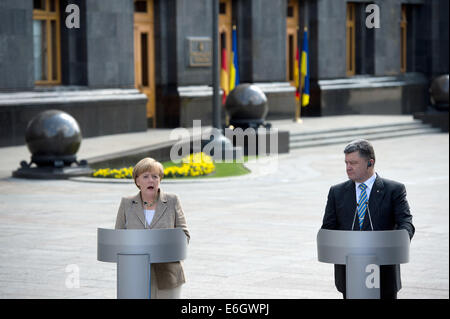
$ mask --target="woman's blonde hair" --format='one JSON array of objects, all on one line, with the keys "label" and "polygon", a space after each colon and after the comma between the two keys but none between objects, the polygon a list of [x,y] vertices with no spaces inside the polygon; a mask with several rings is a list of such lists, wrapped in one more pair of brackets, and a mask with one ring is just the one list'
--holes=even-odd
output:
[{"label": "woman's blonde hair", "polygon": [[134,180],[137,187],[136,180],[142,173],[156,171],[158,174],[161,180],[163,179],[164,175],[164,170],[163,165],[159,162],[152,158],[147,157],[141,160],[134,166],[132,174]]}]

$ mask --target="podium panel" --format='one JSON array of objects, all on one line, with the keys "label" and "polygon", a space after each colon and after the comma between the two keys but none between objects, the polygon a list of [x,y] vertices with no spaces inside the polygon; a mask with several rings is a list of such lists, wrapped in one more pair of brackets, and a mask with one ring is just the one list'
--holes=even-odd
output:
[{"label": "podium panel", "polygon": [[392,265],[401,264],[409,262],[409,253],[410,239],[407,230],[379,231],[346,231],[321,229],[318,233],[317,238],[317,246],[318,258],[319,262],[346,265],[346,297],[350,299],[376,299],[380,298],[380,265]]},{"label": "podium panel", "polygon": [[117,262],[117,254],[121,253],[126,254],[149,254],[151,259],[150,263],[159,263],[179,261],[185,259],[187,254],[187,239],[185,234],[181,228],[169,229],[106,229],[98,228],[98,239],[97,260],[105,262]]},{"label": "podium panel", "polygon": [[[118,254],[117,259],[118,259],[117,266],[117,299],[150,299],[150,287],[149,283],[151,282],[150,273],[150,255],[134,255]],[[139,276],[135,275],[139,273]]]},{"label": "podium panel", "polygon": [[346,256],[350,254],[355,255],[373,255],[377,256],[377,265],[387,265],[409,263],[409,249],[410,241],[409,236],[406,230],[380,231],[345,231],[321,229],[317,236],[318,258],[319,262],[338,264],[346,264]]},{"label": "podium panel", "polygon": [[[380,299],[379,267],[377,264],[377,259],[375,255],[351,255],[347,256],[346,271],[346,298],[351,299],[355,296],[359,299]],[[373,267],[370,266],[372,265],[376,267],[375,274],[371,275]],[[361,289],[361,287],[365,288],[367,289]]]},{"label": "podium panel", "polygon": [[117,298],[122,299],[149,299],[151,296],[151,274],[150,267],[152,263],[163,263],[174,262],[186,259],[187,253],[187,239],[185,233],[181,228],[169,229],[107,229],[97,228],[97,260],[105,262],[112,262],[117,263]]}]

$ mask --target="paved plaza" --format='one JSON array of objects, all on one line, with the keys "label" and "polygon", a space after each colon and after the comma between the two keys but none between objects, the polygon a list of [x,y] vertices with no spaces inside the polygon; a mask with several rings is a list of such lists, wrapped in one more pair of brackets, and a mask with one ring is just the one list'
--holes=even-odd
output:
[{"label": "paved plaza", "polygon": [[[346,179],[343,150],[345,145],[326,146],[293,150],[289,153],[249,163],[252,174],[232,178],[189,181],[163,181],[161,187],[166,191],[178,194],[185,212],[191,236],[185,267],[187,282],[183,288],[182,298],[342,298],[334,286],[333,265],[317,262],[316,236],[321,224],[329,187]],[[20,160],[30,158],[25,146],[0,149],[0,298],[116,298],[116,265],[97,261],[97,228],[113,228],[121,197],[136,194],[138,190],[132,181],[112,183],[77,181],[28,180],[11,178],[11,171],[17,168]],[[375,169],[380,176],[399,181],[406,185],[416,233],[412,241],[410,263],[401,266],[403,286],[398,298],[449,298],[449,136],[446,132],[373,141],[377,158]],[[80,149],[81,158],[100,155],[119,143],[111,137],[84,139],[85,147]],[[71,287],[74,270],[79,270],[79,287]],[[138,134],[129,134],[130,142],[145,143]],[[168,130],[155,133],[160,139],[167,138]],[[88,141],[103,141],[101,147]],[[328,123],[314,119],[318,123],[325,127]],[[306,119],[305,126],[313,122]]]}]

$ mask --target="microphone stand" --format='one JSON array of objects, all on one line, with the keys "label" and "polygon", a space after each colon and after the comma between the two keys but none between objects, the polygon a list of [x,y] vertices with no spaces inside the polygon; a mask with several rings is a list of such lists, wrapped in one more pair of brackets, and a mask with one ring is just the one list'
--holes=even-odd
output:
[{"label": "microphone stand", "polygon": [[355,214],[354,212],[354,217],[351,230],[353,231],[354,229],[354,225],[358,209],[359,205],[360,204],[356,203]]},{"label": "microphone stand", "polygon": [[370,211],[369,206],[369,202],[368,199],[366,202],[367,206],[367,210],[369,217],[369,219],[371,226],[373,232],[374,228],[373,230],[373,225],[372,223]]},{"label": "microphone stand", "polygon": [[[372,223],[370,211],[369,206],[369,201],[366,201],[365,203],[367,206],[367,212],[369,216],[369,219],[372,231],[374,230],[373,227],[373,223]],[[354,217],[352,225],[352,230],[351,228],[352,232],[354,229],[354,225],[356,218],[357,212],[359,205],[357,202],[356,207]]]}]

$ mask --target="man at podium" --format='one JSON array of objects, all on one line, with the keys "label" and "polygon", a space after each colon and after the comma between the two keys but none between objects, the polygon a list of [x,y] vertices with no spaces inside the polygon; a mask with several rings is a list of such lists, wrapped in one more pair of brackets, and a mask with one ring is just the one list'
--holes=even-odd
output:
[{"label": "man at podium", "polygon": [[[334,230],[374,231],[406,229],[411,240],[416,230],[412,223],[412,217],[406,197],[406,190],[403,184],[380,177],[375,171],[375,154],[373,146],[366,140],[359,139],[351,142],[344,149],[346,169],[349,180],[331,187],[329,191],[322,227],[320,228]],[[380,299],[397,299],[397,293],[401,288],[400,265],[381,265],[380,270]],[[335,285],[345,298],[346,294],[346,265],[335,265]]]},{"label": "man at podium", "polygon": [[[133,196],[122,198],[118,211],[116,220],[115,229],[160,229],[181,228],[189,241],[190,237],[184,213],[177,195],[163,192],[160,188],[160,182],[164,175],[164,170],[162,164],[151,158],[144,158],[136,164],[133,170],[133,176],[136,186],[140,189],[139,193]],[[166,263],[156,263],[151,265],[151,278],[156,278],[156,280],[151,280],[151,299],[179,299],[181,295],[181,286],[185,281],[185,275],[181,261]]]}]

